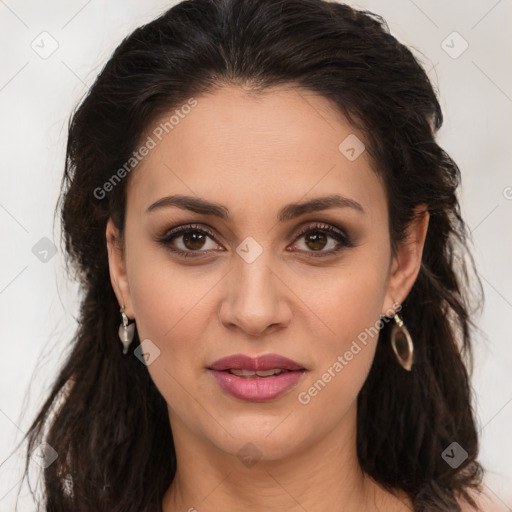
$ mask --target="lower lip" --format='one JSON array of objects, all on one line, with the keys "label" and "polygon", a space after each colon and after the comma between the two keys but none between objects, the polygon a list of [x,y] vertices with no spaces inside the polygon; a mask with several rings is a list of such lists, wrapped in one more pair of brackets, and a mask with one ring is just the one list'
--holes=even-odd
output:
[{"label": "lower lip", "polygon": [[288,371],[272,377],[265,377],[245,378],[237,376],[225,371],[210,370],[217,382],[223,390],[232,396],[240,399],[255,402],[259,402],[273,399],[280,396],[294,387],[302,376],[305,371]]}]

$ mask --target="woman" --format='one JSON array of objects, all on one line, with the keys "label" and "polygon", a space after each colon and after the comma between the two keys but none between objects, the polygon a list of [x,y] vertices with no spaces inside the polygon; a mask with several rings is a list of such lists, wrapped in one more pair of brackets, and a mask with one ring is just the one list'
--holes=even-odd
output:
[{"label": "woman", "polygon": [[120,44],[71,120],[60,206],[66,250],[84,290],[79,323],[72,351],[30,430],[27,460],[41,441],[47,442],[44,495],[46,511],[192,511],[241,510],[446,511],[479,510],[474,498],[481,489],[482,468],[477,460],[478,443],[466,364],[471,365],[471,332],[465,262],[466,230],[456,198],[460,170],[434,139],[442,123],[441,109],[426,74],[408,49],[389,34],[382,18],[343,5],[316,0],[190,0],[177,5],[151,23],[138,28]]}]

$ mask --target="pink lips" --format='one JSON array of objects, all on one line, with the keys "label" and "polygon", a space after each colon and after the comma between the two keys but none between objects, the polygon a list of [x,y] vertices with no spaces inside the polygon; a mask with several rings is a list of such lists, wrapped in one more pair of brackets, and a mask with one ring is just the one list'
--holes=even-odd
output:
[{"label": "pink lips", "polygon": [[[235,397],[244,400],[258,402],[269,400],[280,396],[295,386],[306,369],[293,360],[274,354],[266,354],[256,357],[252,357],[242,354],[236,354],[221,359],[212,364],[209,368],[222,390]],[[228,372],[231,370],[264,371],[274,369],[285,370],[276,375],[262,377],[256,376],[238,376]]]}]

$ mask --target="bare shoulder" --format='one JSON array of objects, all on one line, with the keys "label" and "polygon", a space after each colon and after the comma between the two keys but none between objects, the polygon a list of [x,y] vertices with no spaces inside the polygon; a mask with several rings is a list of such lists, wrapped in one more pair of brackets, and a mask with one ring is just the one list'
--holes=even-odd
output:
[{"label": "bare shoulder", "polygon": [[457,500],[457,501],[461,509],[461,512],[475,512],[479,509],[475,509],[469,502],[466,501],[461,498]]},{"label": "bare shoulder", "polygon": [[[380,512],[414,512],[414,506],[412,501],[407,493],[401,489],[396,489],[391,493],[384,489],[379,483],[375,485],[374,503]],[[483,492],[479,492],[475,490],[467,490],[468,495],[474,500],[478,508],[476,508],[466,500],[461,497],[457,498],[456,500],[462,512],[500,512],[504,509]]]},{"label": "bare shoulder", "polygon": [[376,484],[374,492],[374,504],[377,510],[381,512],[413,512],[414,508],[412,501],[408,494],[403,489],[395,489],[392,493],[384,489],[380,484]]},{"label": "bare shoulder", "polygon": [[473,507],[469,502],[461,498],[457,500],[462,512],[497,512],[500,510],[499,506],[483,493],[480,493],[476,491],[470,491],[469,494],[477,504],[478,508]]}]

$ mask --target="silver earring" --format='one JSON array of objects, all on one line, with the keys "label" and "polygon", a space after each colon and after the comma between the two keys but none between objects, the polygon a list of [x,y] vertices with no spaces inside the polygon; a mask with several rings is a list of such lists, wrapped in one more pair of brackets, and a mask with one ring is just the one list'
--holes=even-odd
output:
[{"label": "silver earring", "polygon": [[119,332],[118,330],[119,337],[124,347],[123,350],[123,354],[127,354],[129,346],[133,339],[134,335],[135,323],[129,324],[128,318],[124,312],[125,308],[123,304],[120,309],[121,314],[122,318],[122,322],[119,327]]},{"label": "silver earring", "polygon": [[408,330],[397,313],[394,317],[395,322],[392,327],[391,334],[391,343],[393,350],[400,365],[407,371],[411,371],[414,360],[414,347],[412,339]]}]

